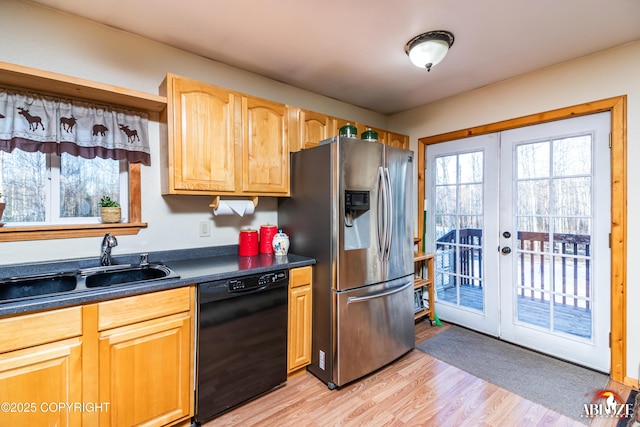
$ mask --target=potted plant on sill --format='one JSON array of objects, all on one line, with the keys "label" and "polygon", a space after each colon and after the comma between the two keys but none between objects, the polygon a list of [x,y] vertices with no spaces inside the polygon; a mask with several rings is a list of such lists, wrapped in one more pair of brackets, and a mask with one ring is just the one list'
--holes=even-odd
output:
[{"label": "potted plant on sill", "polygon": [[121,209],[120,205],[117,201],[113,200],[108,196],[103,196],[100,201],[101,223],[119,223],[121,220]]}]

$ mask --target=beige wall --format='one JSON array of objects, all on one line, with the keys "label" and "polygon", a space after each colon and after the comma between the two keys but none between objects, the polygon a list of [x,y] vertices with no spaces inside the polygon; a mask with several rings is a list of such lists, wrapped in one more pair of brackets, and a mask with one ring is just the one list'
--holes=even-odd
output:
[{"label": "beige wall", "polygon": [[[7,62],[156,94],[167,72],[183,75],[257,96],[386,128],[387,122],[386,116],[305,91],[140,37],[66,14],[14,0],[0,0],[0,61]],[[257,228],[264,223],[277,224],[277,198],[261,197],[255,214],[247,217],[214,217],[208,206],[211,198],[196,196],[160,196],[159,141],[159,125],[151,122],[149,130],[152,155],[152,167],[141,167],[142,193],[142,217],[150,225],[137,235],[119,237],[119,246],[113,250],[113,254],[172,249],[237,244],[238,232],[243,227]],[[102,238],[87,238],[47,241],[6,243],[0,244],[0,265],[5,264],[77,257],[98,256]],[[198,235],[200,221],[210,221],[212,237],[202,238]]]},{"label": "beige wall", "polygon": [[628,95],[628,195],[627,218],[628,222],[627,245],[628,254],[627,283],[627,323],[628,331],[627,348],[627,377],[638,379],[640,367],[640,344],[635,327],[640,324],[640,312],[637,308],[640,301],[640,264],[635,261],[634,255],[640,253],[640,242],[635,237],[640,235],[640,196],[640,186],[640,168],[634,167],[640,156],[640,42],[635,42],[599,53],[437,102],[390,117],[389,127],[411,135],[411,147],[417,152],[417,142],[419,138],[477,126],[621,95]]}]

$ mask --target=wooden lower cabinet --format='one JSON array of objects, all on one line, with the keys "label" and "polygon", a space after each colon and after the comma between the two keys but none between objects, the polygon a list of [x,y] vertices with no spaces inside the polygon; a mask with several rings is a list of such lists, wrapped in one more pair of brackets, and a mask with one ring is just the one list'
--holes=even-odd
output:
[{"label": "wooden lower cabinet", "polygon": [[81,309],[77,307],[0,319],[0,406],[0,426],[80,426],[82,422],[82,412],[61,407],[60,402],[69,403],[82,402],[82,324]]},{"label": "wooden lower cabinet", "polygon": [[195,287],[185,287],[87,305],[0,319],[0,403],[9,402],[9,411],[0,408],[0,426],[28,425],[75,426],[162,426],[188,422],[193,415],[193,367]]},{"label": "wooden lower cabinet", "polygon": [[195,287],[181,288],[129,297],[97,304],[98,353],[99,367],[99,400],[111,402],[111,410],[100,413],[100,426],[163,426],[190,418],[193,414],[193,368]]},{"label": "wooden lower cabinet", "polygon": [[1,354],[0,355],[0,426],[82,426],[82,412],[74,407],[69,408],[60,403],[73,404],[82,402],[81,364],[82,350],[82,340],[78,337]]},{"label": "wooden lower cabinet", "polygon": [[160,426],[190,415],[191,394],[190,389],[191,384],[190,373],[191,321],[189,312],[186,312],[106,331],[100,334],[99,345],[100,376],[99,387],[99,400],[105,402],[111,402],[112,410],[100,414],[100,425],[122,426],[149,425]]},{"label": "wooden lower cabinet", "polygon": [[312,303],[312,266],[307,266],[293,269],[290,272],[289,295],[289,314],[288,337],[288,376],[294,376],[299,372],[304,372],[304,368],[311,363]]}]

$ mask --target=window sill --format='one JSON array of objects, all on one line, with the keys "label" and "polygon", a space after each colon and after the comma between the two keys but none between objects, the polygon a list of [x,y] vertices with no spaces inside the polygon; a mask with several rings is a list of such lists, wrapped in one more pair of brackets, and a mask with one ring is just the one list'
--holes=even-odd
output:
[{"label": "window sill", "polygon": [[70,238],[93,237],[103,236],[107,232],[117,235],[137,235],[141,228],[147,228],[147,223],[138,223],[91,224],[76,225],[72,224],[66,225],[23,227],[0,227],[0,242],[23,241],[27,241],[57,239]]}]

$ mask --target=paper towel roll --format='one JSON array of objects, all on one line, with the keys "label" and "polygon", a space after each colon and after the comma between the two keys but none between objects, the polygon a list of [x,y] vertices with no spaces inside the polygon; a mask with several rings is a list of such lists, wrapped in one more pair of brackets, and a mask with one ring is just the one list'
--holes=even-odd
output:
[{"label": "paper towel roll", "polygon": [[218,208],[213,210],[214,216],[229,215],[238,215],[242,217],[247,214],[253,214],[255,208],[253,202],[249,200],[229,200],[225,201],[220,199],[218,206]]}]

